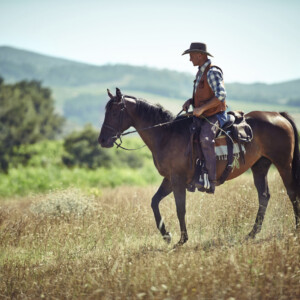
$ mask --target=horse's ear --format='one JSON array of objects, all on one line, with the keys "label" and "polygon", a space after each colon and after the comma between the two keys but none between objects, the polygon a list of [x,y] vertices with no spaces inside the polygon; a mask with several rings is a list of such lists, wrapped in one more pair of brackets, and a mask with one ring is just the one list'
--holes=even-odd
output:
[{"label": "horse's ear", "polygon": [[114,96],[111,94],[111,93],[109,89],[107,89],[108,96],[109,96],[111,100]]},{"label": "horse's ear", "polygon": [[120,89],[118,88],[116,88],[116,96],[118,101],[121,101],[122,98],[122,94]]}]

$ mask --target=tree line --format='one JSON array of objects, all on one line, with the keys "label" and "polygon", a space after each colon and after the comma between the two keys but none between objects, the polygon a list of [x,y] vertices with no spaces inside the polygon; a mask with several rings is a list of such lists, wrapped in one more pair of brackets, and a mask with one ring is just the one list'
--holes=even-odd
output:
[{"label": "tree line", "polygon": [[[50,140],[61,139],[65,119],[55,111],[55,106],[50,88],[45,87],[38,81],[22,81],[15,84],[6,84],[0,76],[0,172],[8,173],[10,167],[14,167],[19,164],[26,165],[33,155],[40,155],[36,153],[35,147],[28,146],[44,140]],[[137,168],[142,167],[145,161],[151,158],[149,151],[143,151],[135,154],[112,150],[104,149],[99,146],[97,140],[99,132],[94,129],[91,125],[87,124],[84,128],[78,131],[74,131],[63,137],[63,143],[64,151],[61,157],[62,163],[67,167],[79,167],[93,169],[100,167],[110,168],[114,166]],[[130,143],[136,143],[135,140]],[[136,147],[134,144],[130,147]]]},{"label": "tree line", "polygon": [[41,82],[35,81],[22,81],[15,84],[6,84],[2,77],[0,80],[0,165],[0,170],[8,172],[10,158],[16,155],[16,151],[22,144],[32,144],[45,139],[53,139],[61,132],[64,122],[64,118],[55,112],[54,103],[50,89],[42,86]]}]

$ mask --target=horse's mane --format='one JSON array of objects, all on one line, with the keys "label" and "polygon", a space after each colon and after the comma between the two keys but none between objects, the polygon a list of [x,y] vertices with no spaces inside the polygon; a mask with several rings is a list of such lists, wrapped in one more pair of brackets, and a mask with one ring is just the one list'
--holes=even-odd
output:
[{"label": "horse's mane", "polygon": [[[163,127],[168,128],[175,131],[180,132],[186,129],[191,121],[191,119],[186,119],[183,117],[182,116],[176,117],[168,110],[159,104],[155,104],[149,103],[146,99],[131,97],[135,99],[136,103],[136,112],[145,120],[149,121],[149,123],[155,124],[155,125],[168,122],[171,122],[175,120],[185,119],[181,121],[168,124]],[[107,103],[105,109],[108,111],[115,102],[115,98],[111,98]]]},{"label": "horse's mane", "polygon": [[187,122],[190,123],[191,119],[186,119],[182,116],[176,117],[168,110],[164,108],[159,104],[152,104],[143,99],[136,99],[137,107],[136,105],[136,110],[139,115],[144,119],[152,123],[153,124],[159,124],[167,122],[171,122],[175,120],[178,121],[181,119],[183,121],[171,123],[168,125],[163,126],[166,127],[172,130],[174,130],[178,132],[187,128],[188,128]]},{"label": "horse's mane", "polygon": [[175,119],[174,115],[169,111],[165,109],[159,104],[152,104],[143,99],[137,99],[136,102],[137,103],[136,110],[139,115],[140,116],[144,119],[151,122],[151,123],[158,124],[163,122],[167,122],[171,121]]}]

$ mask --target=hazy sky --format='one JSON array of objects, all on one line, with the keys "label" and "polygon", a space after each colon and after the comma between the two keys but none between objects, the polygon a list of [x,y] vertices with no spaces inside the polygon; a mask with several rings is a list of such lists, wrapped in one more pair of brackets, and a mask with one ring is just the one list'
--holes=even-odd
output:
[{"label": "hazy sky", "polygon": [[195,74],[196,70],[189,61],[188,55],[181,56],[182,52],[188,48],[191,42],[198,41],[207,43],[209,52],[214,55],[213,63],[219,65],[224,71],[225,82],[277,82],[300,78],[300,0],[253,0],[249,1],[237,0],[195,0],[180,1],[174,0],[153,0],[149,1],[125,0],[0,0],[0,44],[21,48],[46,54],[98,65],[110,63],[121,63],[171,69]]}]

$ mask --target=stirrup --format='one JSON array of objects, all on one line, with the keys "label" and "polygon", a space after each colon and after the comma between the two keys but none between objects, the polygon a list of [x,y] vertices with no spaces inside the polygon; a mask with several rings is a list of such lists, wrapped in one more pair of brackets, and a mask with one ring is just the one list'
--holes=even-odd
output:
[{"label": "stirrup", "polygon": [[210,194],[214,194],[215,190],[215,181],[211,181],[208,179],[208,175],[209,174],[205,173],[202,175],[204,176],[200,175],[198,182],[195,182],[195,187],[199,190],[197,191],[205,192]]},{"label": "stirrup", "polygon": [[202,176],[202,174],[200,175],[198,180],[195,183],[195,187],[199,189],[209,190],[211,185],[209,179],[208,180],[208,175],[209,174],[205,173]]}]

